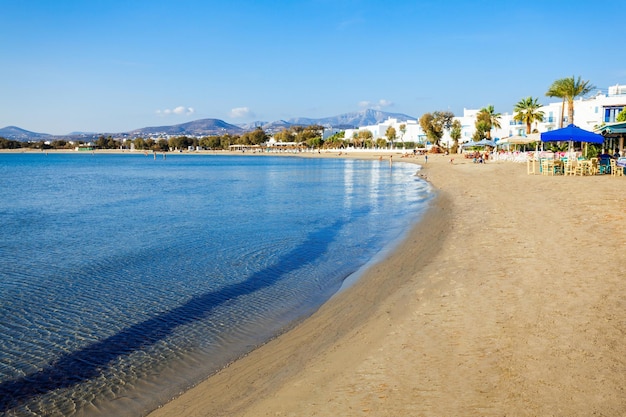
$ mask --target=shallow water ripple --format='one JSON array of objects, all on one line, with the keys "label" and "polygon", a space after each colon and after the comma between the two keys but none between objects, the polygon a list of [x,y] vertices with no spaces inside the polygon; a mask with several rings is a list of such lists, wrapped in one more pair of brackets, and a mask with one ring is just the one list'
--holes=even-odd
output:
[{"label": "shallow water ripple", "polygon": [[[262,158],[170,156],[165,163],[140,156],[36,155],[0,155],[0,172],[10,172],[7,186],[0,189],[0,225],[6,232],[0,239],[0,414],[11,416],[139,416],[310,314],[342,285],[343,280],[391,243],[418,217],[429,197],[429,188],[412,176],[412,169],[394,168],[393,172],[372,162]],[[32,181],[11,183],[28,174]]]}]

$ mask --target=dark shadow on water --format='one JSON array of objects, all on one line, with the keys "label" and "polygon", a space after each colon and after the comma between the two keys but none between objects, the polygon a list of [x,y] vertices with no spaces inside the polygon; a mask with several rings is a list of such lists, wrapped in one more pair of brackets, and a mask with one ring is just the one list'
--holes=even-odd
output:
[{"label": "dark shadow on water", "polygon": [[333,240],[340,227],[339,221],[309,235],[306,241],[284,256],[274,264],[252,275],[244,281],[193,298],[183,305],[130,327],[110,337],[85,347],[80,350],[63,355],[46,368],[36,373],[17,379],[0,383],[0,414],[12,409],[33,398],[57,389],[67,388],[99,376],[109,363],[119,357],[150,346],[169,336],[175,328],[205,317],[216,307],[240,296],[250,294],[274,284],[286,274],[320,257],[327,249],[329,242]]}]

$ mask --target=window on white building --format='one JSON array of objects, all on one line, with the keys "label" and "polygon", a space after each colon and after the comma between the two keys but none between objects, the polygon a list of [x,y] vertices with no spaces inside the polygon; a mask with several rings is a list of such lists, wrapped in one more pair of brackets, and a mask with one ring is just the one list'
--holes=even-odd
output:
[{"label": "window on white building", "polygon": [[616,120],[616,116],[621,112],[624,107],[625,106],[612,106],[610,107],[605,107],[604,110],[604,122],[607,123],[615,122]]}]

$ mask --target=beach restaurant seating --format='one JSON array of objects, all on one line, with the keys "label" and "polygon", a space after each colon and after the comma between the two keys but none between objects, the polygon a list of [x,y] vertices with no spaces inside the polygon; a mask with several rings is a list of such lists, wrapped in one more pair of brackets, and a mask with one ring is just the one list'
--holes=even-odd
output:
[{"label": "beach restaurant seating", "polygon": [[615,159],[611,159],[610,162],[610,171],[612,176],[623,176],[624,174],[624,169],[623,167],[619,167],[617,166],[617,162]]},{"label": "beach restaurant seating", "polygon": [[616,168],[617,170],[621,170],[621,173],[618,172],[617,175],[620,176],[626,176],[626,157],[619,157],[616,162]]},{"label": "beach restaurant seating", "polygon": [[587,160],[578,160],[577,163],[575,170],[575,175],[585,176],[587,175],[591,175],[592,171],[592,166],[591,161]]},{"label": "beach restaurant seating", "polygon": [[591,165],[591,170],[590,175],[596,175],[598,172],[598,158],[592,158],[590,159]]},{"label": "beach restaurant seating", "polygon": [[574,158],[568,158],[564,163],[564,170],[563,172],[565,176],[571,175],[575,175],[576,174],[577,160]]},{"label": "beach restaurant seating", "polygon": [[611,172],[610,167],[610,163],[611,159],[609,158],[599,158],[598,163],[598,174],[608,174]]},{"label": "beach restaurant seating", "polygon": [[[551,158],[550,156],[539,158],[538,162],[539,174],[546,176],[562,175],[567,176],[591,176],[601,174],[611,174],[611,176],[626,176],[626,157],[622,157],[617,159],[613,158],[596,157],[588,159],[581,157],[573,157]],[[527,174],[535,174],[535,159],[530,156],[527,160]]]},{"label": "beach restaurant seating", "polygon": [[554,175],[554,160],[552,159],[542,159],[540,164],[540,168],[542,175]]},{"label": "beach restaurant seating", "polygon": [[554,174],[559,175],[563,175],[564,173],[564,161],[560,159],[554,161],[554,166],[553,171],[554,169]]}]

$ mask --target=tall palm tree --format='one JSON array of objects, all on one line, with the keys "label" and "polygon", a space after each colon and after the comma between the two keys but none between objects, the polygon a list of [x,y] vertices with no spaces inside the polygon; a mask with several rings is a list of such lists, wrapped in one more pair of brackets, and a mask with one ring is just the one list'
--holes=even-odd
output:
[{"label": "tall palm tree", "polygon": [[534,98],[530,96],[521,100],[515,105],[514,110],[515,114],[513,120],[522,122],[526,124],[526,133],[531,134],[531,126],[533,122],[542,122],[544,118],[544,112],[539,110],[542,106],[542,105],[538,103],[538,98]]},{"label": "tall palm tree", "polygon": [[493,105],[489,105],[481,109],[477,115],[477,120],[485,125],[485,133],[488,139],[491,139],[491,128],[501,128],[499,120],[501,117],[501,113],[496,113]]},{"label": "tall palm tree", "polygon": [[551,97],[562,98],[561,116],[559,122],[559,128],[563,127],[564,116],[566,95],[565,92],[565,87],[566,78],[555,80],[546,93],[546,96]]},{"label": "tall palm tree", "polygon": [[[555,81],[554,86],[558,82],[556,91],[561,95],[556,97],[562,97],[564,101],[567,101],[568,105],[568,124],[574,124],[574,101],[576,97],[584,96],[596,88],[588,81],[582,81],[581,77],[576,78],[574,76]],[[549,88],[547,95],[551,91]]]}]

